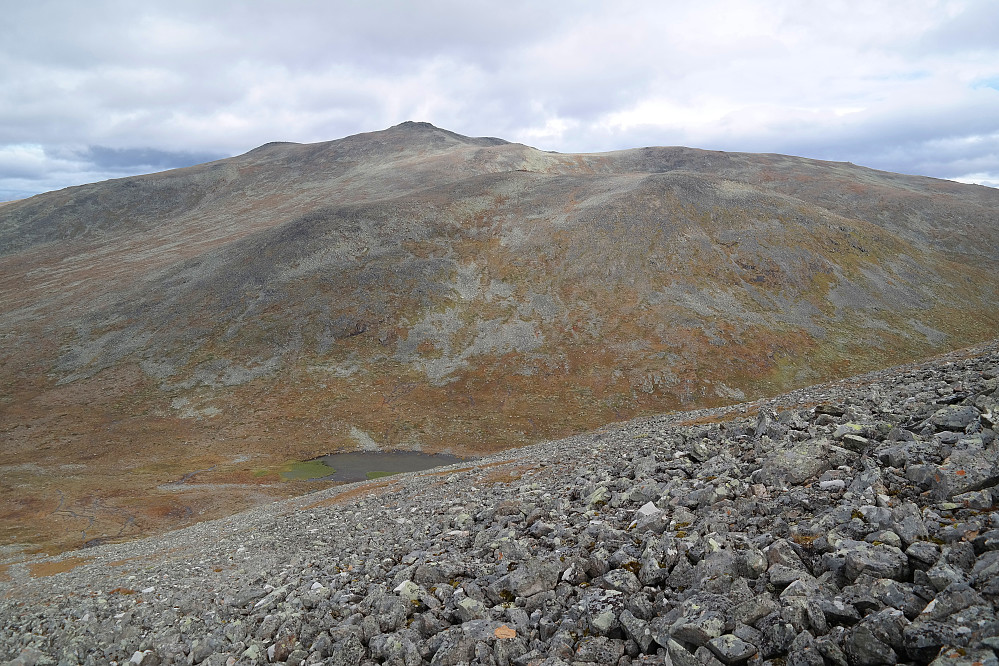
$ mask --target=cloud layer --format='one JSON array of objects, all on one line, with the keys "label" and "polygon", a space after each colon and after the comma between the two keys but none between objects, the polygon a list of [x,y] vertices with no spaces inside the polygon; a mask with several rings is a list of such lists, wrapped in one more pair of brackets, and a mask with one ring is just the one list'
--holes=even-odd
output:
[{"label": "cloud layer", "polygon": [[465,134],[497,136],[551,150],[587,152],[650,145],[685,145],[723,150],[777,152],[857,163],[881,169],[999,185],[999,4],[990,0],[931,0],[807,2],[796,0],[713,0],[702,2],[486,2],[482,0],[387,2],[228,1],[34,2],[8,8],[0,30],[0,201],[75,184],[186,165],[244,152],[268,141],[321,141],[419,119]]}]

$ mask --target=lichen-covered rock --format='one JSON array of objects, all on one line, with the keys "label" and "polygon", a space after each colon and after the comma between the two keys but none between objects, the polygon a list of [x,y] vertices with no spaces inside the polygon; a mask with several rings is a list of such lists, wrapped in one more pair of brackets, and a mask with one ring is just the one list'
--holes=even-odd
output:
[{"label": "lichen-covered rock", "polygon": [[455,613],[460,622],[467,622],[472,620],[485,618],[488,614],[485,605],[481,602],[475,599],[469,598],[465,598],[456,604]]},{"label": "lichen-covered rock", "polygon": [[[328,663],[332,666],[358,666],[364,657],[365,651],[360,639],[354,633],[348,633],[345,637],[334,645],[329,655]],[[323,655],[323,651],[318,651],[314,649],[312,653]]]},{"label": "lichen-covered rock", "polygon": [[775,600],[769,595],[757,595],[752,598],[745,601],[732,608],[732,616],[744,624],[755,626],[759,620],[777,611],[780,607]]},{"label": "lichen-covered rock", "polygon": [[755,646],[732,634],[724,634],[708,641],[707,646],[712,653],[724,664],[733,664],[744,662],[757,653],[759,649]]},{"label": "lichen-covered rock", "polygon": [[899,548],[883,544],[877,545],[860,542],[852,542],[841,546],[840,552],[843,556],[844,562],[844,574],[849,581],[855,581],[862,573],[876,578],[886,578],[898,580],[903,580],[907,575],[909,570],[907,557]]},{"label": "lichen-covered rock", "polygon": [[616,664],[620,658],[624,655],[625,649],[624,641],[599,636],[597,637],[586,637],[578,641],[574,656],[574,662],[605,664]]},{"label": "lichen-covered rock", "polygon": [[627,594],[634,594],[642,589],[642,585],[637,576],[629,571],[622,569],[616,569],[609,571],[600,578],[595,581],[595,584],[605,588]]},{"label": "lichen-covered rock", "polygon": [[831,467],[829,456],[830,451],[829,442],[822,440],[801,442],[785,450],[778,451],[765,461],[761,470],[758,481],[768,486],[783,487],[790,485],[800,484],[820,474]]},{"label": "lichen-covered rock", "polygon": [[528,597],[541,592],[554,589],[563,570],[558,561],[530,558],[517,569],[497,580],[490,588],[493,595],[497,600],[511,601],[517,597]]},{"label": "lichen-covered rock", "polygon": [[437,636],[435,640],[431,642],[433,654],[431,661],[431,666],[456,666],[460,664],[469,662],[474,654],[476,641],[459,626],[447,629]]}]

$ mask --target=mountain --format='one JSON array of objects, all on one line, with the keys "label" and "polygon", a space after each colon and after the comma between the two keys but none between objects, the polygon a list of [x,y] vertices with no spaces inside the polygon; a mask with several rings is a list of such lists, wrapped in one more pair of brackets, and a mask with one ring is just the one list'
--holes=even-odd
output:
[{"label": "mountain", "polygon": [[421,122],[318,144],[271,143],[240,156],[194,167],[71,188],[0,206],[0,447],[8,463],[0,468],[0,540],[51,548],[133,536],[228,512],[306,487],[278,481],[276,470],[285,462],[353,448],[416,449],[474,455],[553,438],[646,414],[734,403],[928,356],[994,338],[999,320],[999,190],[795,157],[662,147],[593,154],[558,154],[496,139],[465,137]]}]

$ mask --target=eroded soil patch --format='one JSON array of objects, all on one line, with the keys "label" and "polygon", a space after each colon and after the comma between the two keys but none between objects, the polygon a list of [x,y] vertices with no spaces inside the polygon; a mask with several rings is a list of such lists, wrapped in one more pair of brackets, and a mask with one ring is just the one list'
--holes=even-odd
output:
[{"label": "eroded soil patch", "polygon": [[70,557],[60,560],[39,562],[28,565],[31,577],[45,577],[69,571],[92,561],[88,558],[74,557]]}]

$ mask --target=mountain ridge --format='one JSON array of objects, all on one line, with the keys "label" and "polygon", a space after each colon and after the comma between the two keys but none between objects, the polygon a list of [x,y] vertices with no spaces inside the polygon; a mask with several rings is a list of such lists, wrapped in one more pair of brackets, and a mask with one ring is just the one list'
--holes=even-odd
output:
[{"label": "mountain ridge", "polygon": [[[566,435],[641,415],[736,402],[931,355],[996,337],[999,285],[990,266],[999,259],[999,191],[788,156],[662,147],[592,154],[557,154],[491,138],[471,138],[416,123],[318,144],[267,144],[240,156],[185,169],[100,183],[35,197],[0,208],[0,337],[0,419],[5,453],[23,462],[4,470],[8,540],[36,542],[23,520],[42,514],[47,538],[75,544],[73,517],[60,512],[58,469],[70,464],[73,512],[92,506],[99,533],[183,524],[199,511],[226,511],[193,484],[188,493],[156,490],[166,482],[212,466],[205,479],[233,481],[236,505],[292,491],[274,478],[279,463],[357,447],[366,436],[382,447],[479,454]],[[115,480],[107,493],[97,479],[110,470]]]}]

